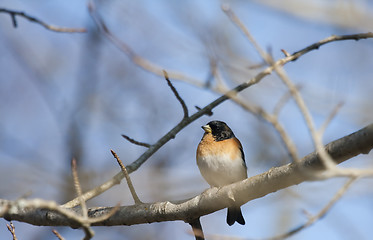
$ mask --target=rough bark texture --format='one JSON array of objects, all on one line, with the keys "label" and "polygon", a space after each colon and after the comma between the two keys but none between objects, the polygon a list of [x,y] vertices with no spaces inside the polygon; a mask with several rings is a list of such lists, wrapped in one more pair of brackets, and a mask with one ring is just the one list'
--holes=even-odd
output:
[{"label": "rough bark texture", "polygon": [[[251,200],[259,198],[275,191],[313,179],[309,171],[323,171],[323,167],[317,153],[314,152],[301,159],[299,165],[292,163],[273,168],[266,172],[252,177],[240,182],[220,188],[212,188],[207,190],[201,194],[190,199],[172,202],[145,203],[131,206],[123,206],[112,216],[107,220],[91,224],[97,226],[130,225],[156,222],[180,220],[187,222],[202,216],[230,206],[233,200],[241,204],[244,204]],[[14,220],[42,226],[64,226],[79,227],[80,225],[75,221],[69,219],[61,214],[54,211],[43,209],[33,209],[19,202],[0,199],[0,216],[7,220]],[[373,147],[373,123],[356,132],[332,142],[325,146],[327,151],[338,164],[359,154],[368,154]],[[111,211],[112,207],[97,207],[89,209],[89,217],[93,218],[102,216]],[[73,211],[80,211],[78,208]]]}]

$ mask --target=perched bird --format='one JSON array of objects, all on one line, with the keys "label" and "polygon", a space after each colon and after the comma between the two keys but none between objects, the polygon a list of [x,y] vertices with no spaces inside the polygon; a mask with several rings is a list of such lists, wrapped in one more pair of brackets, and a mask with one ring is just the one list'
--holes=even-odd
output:
[{"label": "perched bird", "polygon": [[[247,168],[245,162],[244,153],[241,144],[227,124],[221,121],[212,121],[202,127],[205,132],[197,148],[197,164],[202,175],[209,185],[213,187],[219,187],[231,184],[243,180],[247,178]],[[226,221],[230,226],[237,222],[242,225],[246,224],[239,206],[237,207],[232,207],[228,208]]]}]

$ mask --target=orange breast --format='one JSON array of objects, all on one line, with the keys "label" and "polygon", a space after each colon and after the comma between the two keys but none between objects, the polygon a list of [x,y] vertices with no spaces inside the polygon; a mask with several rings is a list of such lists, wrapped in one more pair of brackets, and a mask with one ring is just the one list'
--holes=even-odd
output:
[{"label": "orange breast", "polygon": [[217,155],[215,156],[224,155],[229,155],[231,160],[242,159],[242,156],[241,151],[242,147],[239,141],[235,138],[233,138],[221,141],[215,141],[212,135],[213,134],[205,134],[197,148],[197,159],[204,156],[209,155]]}]

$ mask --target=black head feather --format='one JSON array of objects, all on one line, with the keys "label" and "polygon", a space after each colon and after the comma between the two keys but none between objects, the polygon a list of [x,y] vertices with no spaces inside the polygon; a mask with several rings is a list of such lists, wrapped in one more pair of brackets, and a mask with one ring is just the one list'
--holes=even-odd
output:
[{"label": "black head feather", "polygon": [[212,135],[216,141],[220,141],[232,138],[234,137],[234,133],[232,131],[225,122],[219,121],[212,121],[207,124],[209,127],[210,125]]}]

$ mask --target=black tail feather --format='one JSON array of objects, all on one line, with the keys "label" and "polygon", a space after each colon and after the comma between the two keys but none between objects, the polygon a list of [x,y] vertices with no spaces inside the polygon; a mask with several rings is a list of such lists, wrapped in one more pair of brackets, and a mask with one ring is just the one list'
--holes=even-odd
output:
[{"label": "black tail feather", "polygon": [[228,208],[227,214],[227,218],[226,220],[228,225],[230,226],[237,222],[242,225],[245,225],[245,221],[244,219],[240,208]]}]

